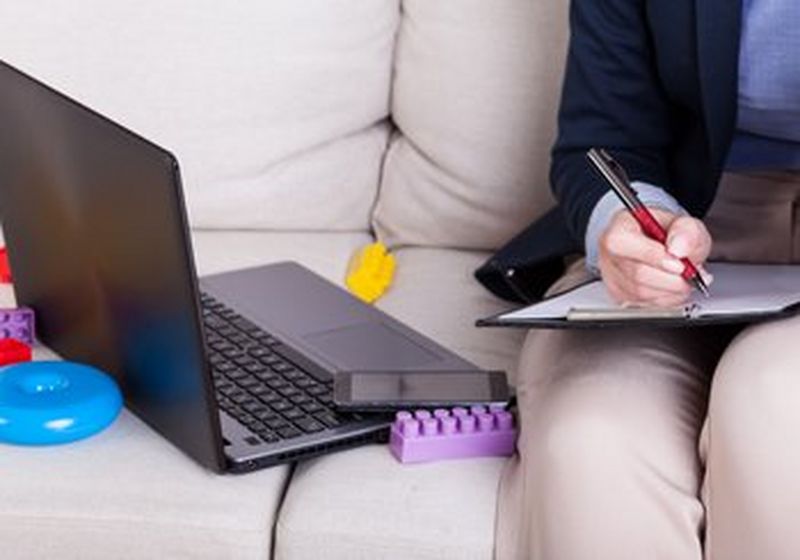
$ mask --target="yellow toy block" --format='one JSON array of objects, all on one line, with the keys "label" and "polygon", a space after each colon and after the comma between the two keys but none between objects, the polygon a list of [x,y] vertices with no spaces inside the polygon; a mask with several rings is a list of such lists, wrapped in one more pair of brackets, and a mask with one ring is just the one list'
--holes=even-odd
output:
[{"label": "yellow toy block", "polygon": [[382,296],[390,286],[393,279],[396,264],[394,256],[388,252],[385,246],[379,242],[375,242],[361,248],[353,256],[349,264],[345,283],[350,292],[366,303],[372,303]]}]

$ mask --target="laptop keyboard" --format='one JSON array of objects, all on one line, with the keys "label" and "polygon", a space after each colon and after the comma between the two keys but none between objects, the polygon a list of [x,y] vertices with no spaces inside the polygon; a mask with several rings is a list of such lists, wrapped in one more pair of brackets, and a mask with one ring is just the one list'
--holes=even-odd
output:
[{"label": "laptop keyboard", "polygon": [[222,409],[256,435],[260,442],[272,443],[322,431],[356,419],[358,415],[337,413],[332,407],[332,379],[322,378],[302,369],[276,351],[281,343],[268,333],[210,296],[203,293],[201,299],[209,361],[214,381],[218,404]]}]

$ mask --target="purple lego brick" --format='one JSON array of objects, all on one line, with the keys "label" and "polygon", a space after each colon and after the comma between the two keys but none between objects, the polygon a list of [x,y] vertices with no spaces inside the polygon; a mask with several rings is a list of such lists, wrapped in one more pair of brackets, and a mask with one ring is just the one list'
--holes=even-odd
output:
[{"label": "purple lego brick", "polygon": [[448,459],[475,457],[510,456],[514,452],[517,433],[512,414],[504,409],[475,406],[470,409],[458,407],[451,410],[439,409],[432,412],[420,410],[414,412],[402,411],[397,413],[390,432],[390,449],[399,462],[407,463],[425,462]]},{"label": "purple lego brick", "polygon": [[12,338],[30,345],[34,344],[34,313],[32,309],[25,307],[13,308],[0,309],[0,339]]}]

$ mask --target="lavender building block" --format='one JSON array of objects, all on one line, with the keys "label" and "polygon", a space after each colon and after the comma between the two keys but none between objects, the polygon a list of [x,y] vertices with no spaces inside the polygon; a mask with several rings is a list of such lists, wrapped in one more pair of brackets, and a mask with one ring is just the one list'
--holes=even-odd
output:
[{"label": "lavender building block", "polygon": [[31,346],[34,342],[34,313],[32,309],[25,307],[13,308],[0,309],[0,339],[14,338]]},{"label": "lavender building block", "polygon": [[425,410],[398,412],[390,430],[390,448],[395,457],[401,462],[406,463],[426,462],[449,459],[474,457],[509,456],[514,452],[517,433],[512,414],[504,409],[489,409],[479,406],[468,409],[458,407],[451,410],[439,409],[432,413]]}]

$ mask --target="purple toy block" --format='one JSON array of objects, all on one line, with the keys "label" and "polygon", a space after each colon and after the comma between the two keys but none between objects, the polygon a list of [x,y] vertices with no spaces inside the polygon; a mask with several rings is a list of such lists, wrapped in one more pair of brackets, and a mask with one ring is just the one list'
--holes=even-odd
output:
[{"label": "purple toy block", "polygon": [[470,409],[458,407],[451,410],[437,409],[432,413],[423,409],[413,412],[401,411],[397,413],[390,432],[390,448],[394,456],[402,463],[426,462],[446,459],[497,456],[510,456],[514,452],[517,433],[512,414],[502,408],[474,406]]},{"label": "purple toy block", "polygon": [[32,346],[34,342],[34,313],[32,309],[25,307],[20,308],[12,308],[0,309],[0,339],[5,339],[9,338],[18,340]]}]

